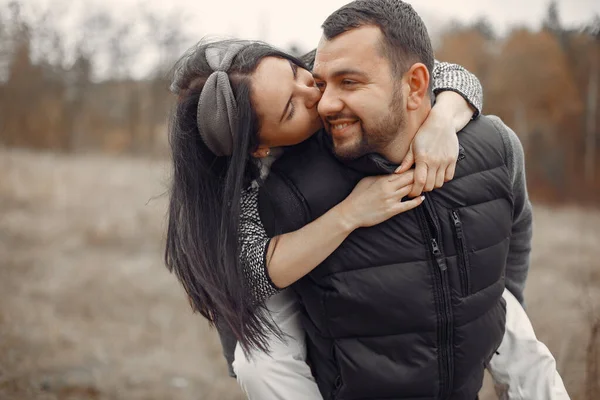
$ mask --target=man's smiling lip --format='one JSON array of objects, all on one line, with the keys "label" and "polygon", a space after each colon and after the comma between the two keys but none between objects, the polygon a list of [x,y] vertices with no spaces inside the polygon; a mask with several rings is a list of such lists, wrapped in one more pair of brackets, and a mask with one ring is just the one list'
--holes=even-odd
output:
[{"label": "man's smiling lip", "polygon": [[337,120],[339,121],[329,122],[328,121],[331,135],[336,136],[343,136],[348,133],[348,131],[359,121],[355,120]]}]

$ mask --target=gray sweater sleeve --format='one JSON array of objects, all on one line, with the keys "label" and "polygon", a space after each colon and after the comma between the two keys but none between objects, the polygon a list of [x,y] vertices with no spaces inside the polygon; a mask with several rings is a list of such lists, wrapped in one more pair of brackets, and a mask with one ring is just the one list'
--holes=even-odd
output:
[{"label": "gray sweater sleeve", "polygon": [[280,291],[271,280],[267,270],[266,254],[270,240],[261,221],[258,209],[258,187],[255,185],[243,192],[241,205],[240,216],[239,240],[240,242],[240,259],[247,285],[249,285],[253,296],[253,300],[258,304],[262,303],[270,297]]},{"label": "gray sweater sleeve", "polygon": [[483,90],[478,78],[463,67],[459,65],[445,62],[440,62],[436,60],[434,66],[432,77],[434,95],[444,91],[453,91],[461,95],[475,110],[473,117],[474,119],[481,113],[483,105]]},{"label": "gray sweater sleeve", "polygon": [[490,118],[502,136],[507,156],[507,165],[512,183],[512,189],[514,204],[512,230],[506,268],[506,287],[524,306],[524,290],[530,263],[533,218],[532,207],[528,196],[526,180],[524,153],[522,145],[518,137],[514,131],[504,124],[500,118],[491,115]]}]

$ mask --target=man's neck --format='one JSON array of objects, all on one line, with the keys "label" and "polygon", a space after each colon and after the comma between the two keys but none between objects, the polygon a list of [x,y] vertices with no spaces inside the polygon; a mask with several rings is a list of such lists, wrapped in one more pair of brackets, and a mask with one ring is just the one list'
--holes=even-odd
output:
[{"label": "man's neck", "polygon": [[403,130],[396,135],[395,139],[391,141],[381,153],[389,162],[396,164],[400,164],[406,156],[415,137],[420,127],[427,118],[432,107],[428,104],[425,104],[417,110],[407,112],[406,124]]}]

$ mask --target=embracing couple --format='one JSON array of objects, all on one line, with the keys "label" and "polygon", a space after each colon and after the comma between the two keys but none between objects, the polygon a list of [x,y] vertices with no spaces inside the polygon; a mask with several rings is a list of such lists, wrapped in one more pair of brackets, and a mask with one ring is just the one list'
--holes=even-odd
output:
[{"label": "embracing couple", "polygon": [[217,327],[231,371],[249,399],[476,399],[487,367],[502,399],[569,399],[550,352],[536,337],[522,305],[531,243],[532,213],[526,187],[523,151],[516,134],[497,117],[480,115],[482,95],[478,80],[460,66],[435,62],[428,32],[412,6],[399,0],[357,0],[335,11],[323,24],[323,34],[316,50],[300,60],[261,42],[234,40],[198,43],[176,65],[172,85],[177,101],[169,130],[174,169],[169,209],[166,264],[179,278],[193,307]]}]

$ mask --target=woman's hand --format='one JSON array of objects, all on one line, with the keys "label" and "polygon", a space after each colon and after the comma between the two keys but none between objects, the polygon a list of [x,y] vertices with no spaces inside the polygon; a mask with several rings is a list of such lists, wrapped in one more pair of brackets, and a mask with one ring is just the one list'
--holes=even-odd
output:
[{"label": "woman's hand", "polygon": [[356,186],[349,196],[337,206],[344,221],[351,230],[361,227],[367,227],[376,225],[396,215],[419,206],[423,201],[423,197],[420,196],[411,200],[401,201],[413,189],[414,171],[407,171],[406,173],[363,178]]},{"label": "woman's hand", "polygon": [[414,197],[419,196],[423,191],[427,192],[443,186],[444,183],[453,179],[458,155],[458,143],[457,132],[463,129],[470,120],[473,114],[473,110],[459,94],[449,91],[440,93],[436,99],[436,104],[431,110],[427,118],[417,132],[407,155],[396,172],[402,173],[409,170],[416,163],[415,170],[414,184],[409,196]]}]

